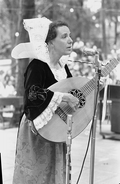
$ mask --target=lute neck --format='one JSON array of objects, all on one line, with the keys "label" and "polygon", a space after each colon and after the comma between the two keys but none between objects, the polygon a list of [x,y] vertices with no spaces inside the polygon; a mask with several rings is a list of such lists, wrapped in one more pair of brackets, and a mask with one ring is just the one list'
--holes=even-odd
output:
[{"label": "lute neck", "polygon": [[[106,77],[119,63],[120,62],[116,59],[114,58],[110,61],[111,62],[105,65],[105,66],[101,71],[101,73],[102,77]],[[81,89],[82,93],[84,93],[85,96],[89,95],[95,88],[96,87],[96,83],[95,80],[96,82],[96,77],[94,77],[84,85]],[[99,90],[102,90],[103,88],[103,87],[101,84]]]}]

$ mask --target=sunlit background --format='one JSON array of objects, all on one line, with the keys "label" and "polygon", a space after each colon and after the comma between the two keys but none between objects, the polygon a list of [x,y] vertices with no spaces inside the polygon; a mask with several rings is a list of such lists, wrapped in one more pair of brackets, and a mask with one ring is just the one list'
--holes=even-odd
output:
[{"label": "sunlit background", "polygon": [[[103,68],[108,66],[107,63],[113,62],[113,68],[109,70],[108,75],[105,79],[105,87],[99,94],[98,103],[99,101],[98,110],[98,121],[99,123],[102,112],[100,102],[105,105],[105,116],[104,127],[108,127],[108,131],[102,134],[98,129],[97,140],[97,165],[95,183],[107,184],[105,183],[116,184],[120,183],[119,171],[120,171],[119,143],[116,139],[120,140],[120,64],[116,64],[119,59],[120,61],[120,0],[0,0],[0,152],[2,152],[2,160],[4,176],[4,184],[11,184],[14,165],[17,130],[20,118],[23,112],[24,77],[24,73],[31,59],[20,59],[16,60],[11,57],[11,51],[17,44],[29,41],[28,35],[23,26],[23,19],[26,19],[38,17],[46,17],[53,21],[58,19],[66,21],[70,28],[73,41],[73,50],[70,56],[60,58],[66,61],[73,76],[78,77],[86,77],[91,80],[96,74],[96,68],[95,57],[88,53],[84,55],[83,50],[87,49],[88,50],[96,51],[100,54],[98,59],[100,66],[101,72]],[[86,142],[88,138],[89,125],[81,137],[78,138],[73,147],[74,156],[73,161],[73,178],[77,179],[78,171],[78,161],[81,165],[82,156],[81,155],[84,151]],[[88,160],[85,169],[85,178],[83,175],[83,181],[88,184]],[[106,140],[101,138],[101,134],[104,138],[107,135],[112,136],[114,135],[115,140]],[[115,130],[111,132],[111,126],[114,126]],[[80,150],[80,155],[78,155],[78,147]],[[113,100],[108,95],[112,95]]]}]

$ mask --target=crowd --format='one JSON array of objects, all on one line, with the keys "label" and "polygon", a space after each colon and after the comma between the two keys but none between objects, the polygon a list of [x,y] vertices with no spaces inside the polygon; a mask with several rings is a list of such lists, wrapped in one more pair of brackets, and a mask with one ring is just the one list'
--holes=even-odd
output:
[{"label": "crowd", "polygon": [[[76,40],[73,45],[73,50],[71,54],[70,55],[69,60],[66,56],[68,64],[73,76],[84,76],[89,78],[90,79],[95,75],[95,71],[94,60],[95,60],[94,56],[85,55],[82,53],[82,49],[86,47],[87,48],[91,48],[95,50],[99,51],[99,60],[104,63],[102,55],[100,49],[97,49],[97,47],[91,43],[89,43],[89,42],[85,44],[80,38],[81,37],[77,37]],[[14,78],[9,74],[4,75],[2,71],[2,74],[0,71],[0,96],[11,96],[16,95],[15,82]],[[116,74],[116,70],[114,70],[110,73],[109,78],[109,83],[112,84],[120,84],[120,80],[118,76]],[[116,57],[116,55],[114,50],[112,50],[111,53],[112,54],[108,56],[108,60],[111,56]],[[64,57],[63,57],[64,59],[66,58]]]},{"label": "crowd", "polygon": [[15,96],[16,95],[15,82],[14,77],[12,75],[8,74],[4,74],[4,72],[1,72],[0,77],[0,96],[5,96],[3,97],[11,96]]},{"label": "crowd", "polygon": [[[97,51],[98,51],[99,55],[99,60],[102,66],[104,67],[107,62],[109,62],[112,57],[118,58],[118,54],[115,54],[115,52],[113,56],[113,50],[112,50],[110,55],[108,55],[108,59],[106,60],[104,60],[104,58],[102,54],[101,49],[97,48],[93,43],[89,43],[89,42],[85,44],[78,36],[76,39],[76,40],[73,45],[73,51],[70,56],[69,63],[69,68],[70,68],[73,75],[74,76],[82,76],[86,77],[90,79],[95,75],[95,68],[96,70],[95,63],[95,58],[93,54],[93,56],[87,55],[86,55],[82,52],[84,49],[85,48],[91,49]],[[118,75],[120,73],[116,71],[118,70],[119,71],[118,67],[117,69],[115,69],[111,72],[110,73],[108,77],[109,79],[109,84],[120,84],[120,79]]]},{"label": "crowd", "polygon": [[[70,61],[75,61],[73,62],[69,62],[69,65],[72,71],[73,75],[77,76],[81,75],[79,76],[84,76],[90,78],[90,79],[94,76],[95,72],[95,65],[94,67],[95,60],[94,62],[95,58],[93,54],[93,56],[88,54],[88,55],[83,53],[84,48],[91,49],[95,50],[93,51],[98,51],[97,47],[91,43],[87,42],[86,44],[78,37],[77,36],[76,40],[73,45],[73,51],[70,56]],[[102,61],[103,60],[102,57],[100,50],[99,51],[99,59]]]}]

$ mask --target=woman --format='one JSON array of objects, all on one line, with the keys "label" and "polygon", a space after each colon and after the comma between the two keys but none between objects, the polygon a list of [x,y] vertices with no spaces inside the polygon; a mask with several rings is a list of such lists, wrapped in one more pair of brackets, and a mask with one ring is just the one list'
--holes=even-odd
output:
[{"label": "woman", "polygon": [[[45,22],[45,18],[37,19],[37,22],[41,21],[42,27],[42,31],[34,30],[34,26],[32,27],[33,19],[29,27],[28,24],[30,23],[24,25],[28,32],[34,49],[37,57],[30,62],[25,73],[24,88],[25,86],[24,105],[24,114],[21,121],[18,135],[14,174],[13,179],[13,184],[65,184],[66,160],[66,143],[59,143],[51,142],[45,139],[39,134],[39,130],[48,123],[51,118],[52,118],[53,114],[62,101],[66,102],[75,110],[78,103],[78,99],[72,95],[67,93],[55,92],[48,89],[51,85],[64,78],[72,76],[66,64],[60,62],[60,58],[64,55],[69,55],[72,50],[72,44],[73,42],[70,36],[70,31],[66,23],[60,21],[45,23]],[[48,25],[47,35],[41,38],[41,35],[45,33],[43,28],[44,24]],[[39,41],[33,41],[36,37]],[[38,34],[40,34],[39,37],[40,39],[37,38]],[[14,56],[14,50],[12,54]],[[33,25],[38,25],[37,23]],[[37,35],[35,37],[34,33]]]}]

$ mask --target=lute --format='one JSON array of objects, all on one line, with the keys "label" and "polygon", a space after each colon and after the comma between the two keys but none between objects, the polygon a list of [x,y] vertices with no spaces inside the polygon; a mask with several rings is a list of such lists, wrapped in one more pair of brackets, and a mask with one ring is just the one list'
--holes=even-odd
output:
[{"label": "lute", "polygon": [[[52,119],[42,128],[38,130],[39,134],[45,138],[46,139],[55,142],[64,142],[66,141],[67,131],[67,114],[72,114],[72,138],[74,138],[82,132],[87,126],[90,122],[93,116],[94,106],[94,102],[95,82],[96,80],[94,76],[91,80],[85,77],[72,77],[70,78],[64,79],[56,83],[49,87],[49,89],[55,92],[55,91],[64,92],[68,92],[74,95],[74,96],[78,97],[79,101],[79,105],[77,110],[74,112],[68,104],[64,102],[62,102],[53,115]],[[105,77],[119,64],[118,60],[114,58],[109,63],[104,66],[101,72],[102,76]],[[100,89],[101,91],[102,87],[101,85]]]}]

